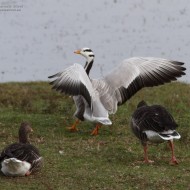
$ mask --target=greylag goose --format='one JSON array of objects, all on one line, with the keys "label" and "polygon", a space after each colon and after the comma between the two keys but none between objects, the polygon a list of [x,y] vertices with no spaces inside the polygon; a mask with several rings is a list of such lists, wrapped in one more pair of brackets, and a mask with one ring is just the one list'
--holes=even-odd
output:
[{"label": "greylag goose", "polygon": [[178,126],[172,116],[163,106],[157,105],[148,106],[144,101],[141,101],[138,105],[136,110],[135,111],[132,116],[131,123],[131,127],[133,132],[140,140],[144,148],[144,162],[149,163],[153,162],[154,161],[148,159],[147,150],[147,142],[158,143],[165,142],[163,141],[168,141],[172,152],[172,157],[170,163],[171,164],[178,164],[178,162],[175,156],[174,155],[174,148],[173,139],[180,139],[180,134],[175,130]]},{"label": "greylag goose", "polygon": [[109,114],[115,114],[117,110],[118,105],[122,105],[134,95],[138,91],[144,87],[151,87],[161,85],[175,80],[185,74],[184,72],[186,69],[181,65],[185,64],[181,62],[168,60],[159,58],[147,57],[135,57],[125,60],[120,64],[112,71],[104,77],[99,79],[92,79],[88,76],[93,65],[94,59],[94,54],[92,50],[88,48],[84,48],[76,51],[74,53],[82,55],[86,58],[86,63],[84,68],[79,64],[75,63],[75,64],[56,74],[48,77],[49,78],[57,78],[49,83],[54,86],[52,88],[65,94],[72,95],[77,108],[74,115],[78,118],[71,128],[73,131],[77,130],[76,125],[80,122],[78,121],[88,120],[96,123],[96,127],[93,131],[92,134],[96,135],[101,125],[111,125],[112,123],[109,118]]},{"label": "greylag goose", "polygon": [[28,134],[33,131],[29,124],[25,122],[22,122],[19,131],[19,141],[18,143],[14,143],[8,146],[2,151],[0,155],[1,170],[5,176],[27,176],[36,171],[39,170],[42,164],[42,158],[39,153],[39,150],[34,146],[30,144],[29,143],[28,138]]}]

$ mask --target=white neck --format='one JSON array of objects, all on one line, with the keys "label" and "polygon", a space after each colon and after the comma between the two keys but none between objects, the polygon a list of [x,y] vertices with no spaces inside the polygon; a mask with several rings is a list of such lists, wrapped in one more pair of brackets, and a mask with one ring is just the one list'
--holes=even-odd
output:
[{"label": "white neck", "polygon": [[86,58],[88,63],[89,63],[94,60],[94,57],[89,57],[89,56]]}]

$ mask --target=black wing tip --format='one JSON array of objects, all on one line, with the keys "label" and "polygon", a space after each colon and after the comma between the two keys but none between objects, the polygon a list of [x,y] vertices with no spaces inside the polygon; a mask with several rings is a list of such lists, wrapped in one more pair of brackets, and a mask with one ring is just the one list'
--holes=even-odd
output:
[{"label": "black wing tip", "polygon": [[59,77],[61,74],[61,72],[55,74],[47,77],[50,79],[55,77]]},{"label": "black wing tip", "polygon": [[182,67],[180,67],[182,70],[186,70],[186,68],[181,66],[184,65],[186,63],[182,62],[176,61],[172,61],[170,62],[176,65],[180,66]]},{"label": "black wing tip", "polygon": [[52,81],[48,83],[51,85],[54,85],[54,82],[56,81]]},{"label": "black wing tip", "polygon": [[[186,75],[186,73],[182,71],[181,74],[182,75]],[[185,70],[186,70],[186,69],[185,68]]]},{"label": "black wing tip", "polygon": [[53,78],[57,75],[52,75],[47,77],[50,79]]},{"label": "black wing tip", "polygon": [[180,72],[173,77],[177,78],[182,77],[182,76],[187,74],[184,72],[183,71],[184,70],[182,70],[180,71],[178,71]]},{"label": "black wing tip", "polygon": [[185,71],[187,69],[184,67],[180,67],[181,71]]},{"label": "black wing tip", "polygon": [[170,61],[174,64],[179,65],[184,65],[184,62],[176,61]]},{"label": "black wing tip", "polygon": [[182,77],[180,76],[185,75],[187,74],[183,71],[186,71],[186,68],[182,66],[182,65],[186,64],[183,62],[176,61],[172,61],[170,62],[177,66],[177,68],[180,72],[180,75],[176,77]]}]

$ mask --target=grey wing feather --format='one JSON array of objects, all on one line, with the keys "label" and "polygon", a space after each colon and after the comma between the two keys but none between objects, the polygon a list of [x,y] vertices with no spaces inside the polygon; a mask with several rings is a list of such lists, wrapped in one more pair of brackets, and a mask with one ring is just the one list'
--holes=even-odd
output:
[{"label": "grey wing feather", "polygon": [[6,147],[1,153],[0,158],[0,162],[5,159],[14,157],[16,156],[19,160],[20,155],[24,154],[23,153],[23,149],[22,149],[24,144],[17,143],[13,143],[15,144],[12,144]]},{"label": "grey wing feather", "polygon": [[106,109],[111,115],[111,113],[115,113],[117,109],[117,105],[118,99],[117,90],[115,90],[111,85],[107,85],[109,84],[103,79],[93,79],[92,82],[93,87],[98,91],[100,100]]},{"label": "grey wing feather", "polygon": [[144,87],[150,87],[160,85],[169,82],[173,81],[185,74],[185,67],[182,66],[184,63],[157,58],[147,57],[148,58],[139,57],[135,57],[123,61],[120,65],[102,79],[96,80],[93,81],[94,85],[97,89],[96,89],[99,93],[101,90],[100,99],[108,111],[109,109],[109,113],[115,113],[117,109],[117,105],[121,105],[133,96],[139,90]]},{"label": "grey wing feather", "polygon": [[75,64],[67,68],[62,72],[60,72],[54,75],[49,77],[50,78],[57,78],[53,81],[49,83],[54,86],[52,88],[65,94],[76,96],[78,95],[82,95],[88,103],[90,106],[91,104],[91,98],[95,95],[92,86],[91,82],[83,67],[82,66],[78,64]]},{"label": "grey wing feather", "polygon": [[[84,111],[88,112],[89,114],[88,115],[93,119],[100,121],[100,120],[103,122],[108,121],[108,123],[111,123],[108,118],[108,112],[102,104],[99,97],[99,91],[97,91],[92,82],[94,80],[90,80],[86,72],[82,66],[78,64],[75,64],[67,68],[62,72],[57,74],[57,75],[50,76],[50,78],[57,77],[54,81],[53,81],[49,83],[53,85],[53,88],[66,94],[76,96],[75,98],[75,102],[77,106],[77,110],[76,114],[82,119]],[[81,95],[88,104],[88,106],[84,105],[85,102],[81,103],[80,104],[81,98]]]}]

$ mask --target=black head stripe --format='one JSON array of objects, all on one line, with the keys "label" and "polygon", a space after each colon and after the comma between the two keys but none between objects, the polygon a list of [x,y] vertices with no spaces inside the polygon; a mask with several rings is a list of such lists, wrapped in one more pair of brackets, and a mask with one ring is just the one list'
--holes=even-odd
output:
[{"label": "black head stripe", "polygon": [[86,52],[92,52],[92,50],[90,49],[86,49],[82,51]]}]

